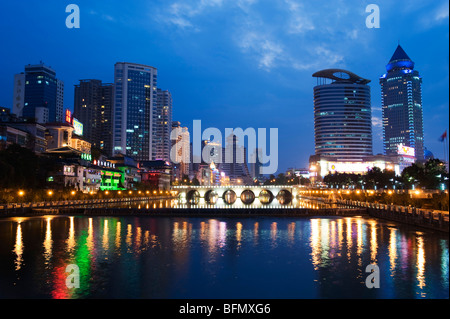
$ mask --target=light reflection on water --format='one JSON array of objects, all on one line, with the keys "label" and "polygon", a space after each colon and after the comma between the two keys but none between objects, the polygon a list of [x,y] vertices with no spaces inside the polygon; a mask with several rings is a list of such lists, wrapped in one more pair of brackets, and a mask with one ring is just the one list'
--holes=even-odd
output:
[{"label": "light reflection on water", "polygon": [[294,198],[288,205],[281,204],[276,198],[269,204],[263,204],[257,199],[250,205],[245,204],[238,198],[234,204],[229,205],[220,200],[214,205],[207,204],[203,201],[196,205],[192,204],[187,204],[177,199],[147,200],[142,200],[107,203],[101,203],[85,205],[79,205],[73,207],[92,208],[125,208],[141,210],[152,210],[164,208],[169,208],[173,209],[182,208],[232,208],[234,209],[247,208],[304,208],[311,209],[336,208],[336,204],[328,204],[321,201],[302,198]]},{"label": "light reflection on water", "polygon": [[[205,218],[99,217],[43,217],[5,219],[0,221],[0,298],[237,298],[448,298],[448,236],[430,231],[419,232],[409,227],[363,218],[225,218],[211,219]],[[365,288],[365,266],[375,262],[380,268],[380,289]],[[80,289],[69,289],[66,285],[66,266],[76,264],[80,270]]]}]

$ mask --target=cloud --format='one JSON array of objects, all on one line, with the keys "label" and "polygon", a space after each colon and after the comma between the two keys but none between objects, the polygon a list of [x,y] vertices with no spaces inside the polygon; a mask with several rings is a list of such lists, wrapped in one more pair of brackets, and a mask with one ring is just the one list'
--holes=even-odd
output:
[{"label": "cloud", "polygon": [[266,35],[255,32],[247,32],[242,38],[239,45],[243,51],[249,53],[257,57],[258,63],[258,67],[264,69],[269,70],[280,60],[284,59],[283,55],[284,51],[281,45],[269,39]]},{"label": "cloud", "polygon": [[381,128],[383,123],[382,118],[377,116],[372,116],[372,125],[375,127]]},{"label": "cloud", "polygon": [[336,52],[326,48],[323,46],[318,46],[314,49],[319,58],[324,61],[327,61],[329,65],[334,65],[342,63],[344,59],[344,57]]},{"label": "cloud", "polygon": [[248,12],[251,6],[257,2],[259,0],[238,0],[237,2],[237,6],[242,10],[246,12]]},{"label": "cloud", "polygon": [[444,1],[442,5],[435,11],[434,18],[435,21],[440,22],[443,20],[447,20],[449,17],[449,3],[448,1]]},{"label": "cloud", "polygon": [[111,22],[116,22],[116,19],[112,16],[108,14],[102,13],[98,13],[98,12],[94,10],[90,10],[89,13],[91,15],[98,16],[103,20]]},{"label": "cloud", "polygon": [[[344,57],[354,46],[357,39],[359,44],[371,38],[364,33],[365,29],[364,18],[361,8],[347,5],[341,0],[331,3],[320,3],[295,0],[276,1],[262,4],[260,0],[237,0],[233,1],[217,0],[177,0],[164,5],[157,21],[167,24],[194,35],[200,32],[214,34],[226,29],[225,36],[236,46],[229,49],[237,49],[246,57],[253,59],[256,67],[262,70],[269,71],[275,68],[290,68],[294,70],[309,71],[320,68],[331,67],[344,67]],[[215,16],[224,24],[220,26],[214,24]]]},{"label": "cloud", "polygon": [[165,12],[159,17],[161,21],[165,21],[178,27],[182,29],[191,29],[195,31],[199,31],[199,28],[192,23],[193,18],[202,14],[209,8],[221,7],[223,3],[223,0],[201,0],[197,1],[185,1],[175,2],[171,4],[166,12]]},{"label": "cloud", "polygon": [[448,0],[439,0],[441,1],[425,2],[420,1],[420,3],[412,2],[410,10],[416,11],[420,11],[420,17],[418,20],[419,26],[426,29],[436,27],[434,26],[440,25],[446,22],[448,23],[449,15],[449,4]]},{"label": "cloud", "polygon": [[289,19],[288,32],[292,34],[300,34],[309,31],[314,30],[315,28],[310,16],[305,10],[303,5],[293,0],[285,0],[289,13]]}]

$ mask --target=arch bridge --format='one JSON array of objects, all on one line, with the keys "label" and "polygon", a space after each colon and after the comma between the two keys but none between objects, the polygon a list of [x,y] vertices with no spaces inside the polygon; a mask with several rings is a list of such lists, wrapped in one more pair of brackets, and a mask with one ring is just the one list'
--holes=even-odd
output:
[{"label": "arch bridge", "polygon": [[260,206],[269,207],[290,205],[295,199],[297,195],[297,187],[290,185],[281,186],[277,185],[247,186],[237,185],[232,186],[173,186],[173,190],[178,192],[178,196],[179,204],[194,205],[223,206],[230,206],[237,207],[242,206],[246,207],[251,206]]}]

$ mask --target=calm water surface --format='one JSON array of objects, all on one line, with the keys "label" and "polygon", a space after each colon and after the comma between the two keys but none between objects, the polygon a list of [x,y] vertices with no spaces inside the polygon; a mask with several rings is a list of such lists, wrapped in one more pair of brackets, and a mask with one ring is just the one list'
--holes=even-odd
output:
[{"label": "calm water surface", "polygon": [[[449,298],[449,244],[448,235],[377,220],[359,217],[351,218],[281,218],[272,217],[234,218],[103,217],[43,216],[45,217],[0,219],[0,298],[259,298]],[[374,262],[380,267],[380,289],[369,289],[365,286],[366,266]],[[76,264],[80,271],[80,288],[66,288],[66,266]]]}]

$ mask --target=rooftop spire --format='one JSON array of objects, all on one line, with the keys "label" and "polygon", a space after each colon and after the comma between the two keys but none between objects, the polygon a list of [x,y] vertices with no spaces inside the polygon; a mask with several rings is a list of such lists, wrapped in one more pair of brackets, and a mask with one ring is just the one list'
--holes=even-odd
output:
[{"label": "rooftop spire", "polygon": [[400,45],[399,43],[394,53],[386,67],[387,71],[389,71],[399,69],[414,69],[414,63],[409,57]]},{"label": "rooftop spire", "polygon": [[409,57],[400,45],[399,43],[392,57],[389,62],[389,63],[400,60],[407,60],[411,61],[411,59]]}]

